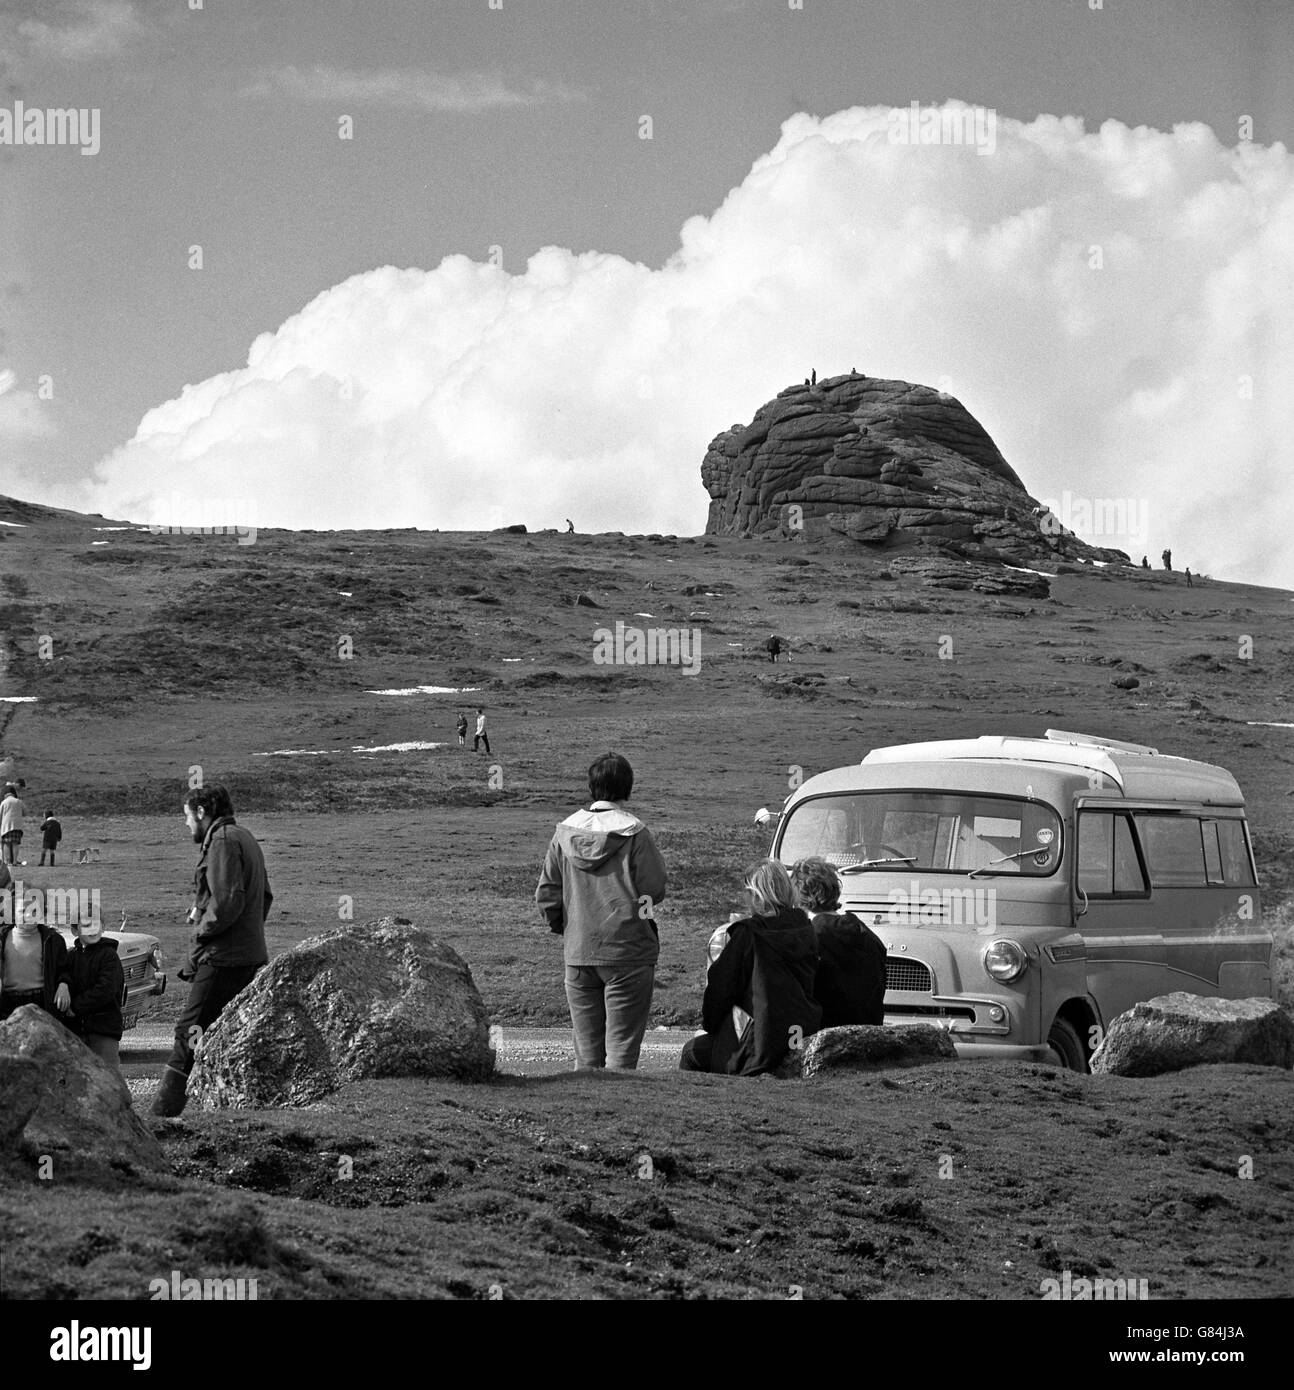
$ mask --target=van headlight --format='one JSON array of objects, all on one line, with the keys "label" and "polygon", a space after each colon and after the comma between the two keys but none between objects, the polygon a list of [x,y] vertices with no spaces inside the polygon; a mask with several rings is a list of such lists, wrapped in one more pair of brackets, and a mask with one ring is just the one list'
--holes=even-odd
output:
[{"label": "van headlight", "polygon": [[991,942],[986,948],[984,954],[984,967],[987,974],[999,982],[1009,982],[1015,980],[1027,969],[1028,959],[1024,950],[1015,940],[1002,939]]},{"label": "van headlight", "polygon": [[715,963],[728,943],[729,933],[727,926],[721,926],[713,932],[709,940],[707,950],[708,959],[710,964]]}]

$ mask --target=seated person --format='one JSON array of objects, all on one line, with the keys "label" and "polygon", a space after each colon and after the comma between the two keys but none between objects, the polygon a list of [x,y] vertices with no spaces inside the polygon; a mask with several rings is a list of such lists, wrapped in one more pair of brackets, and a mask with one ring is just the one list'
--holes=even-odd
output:
[{"label": "seated person", "polygon": [[886,948],[879,938],[853,913],[839,910],[840,880],[832,865],[820,858],[805,858],[794,865],[790,873],[799,906],[811,915],[818,953],[818,964],[812,994],[822,1010],[821,1028],[861,1024],[882,1024],[884,1020],[884,997],[886,986]]},{"label": "seated person", "polygon": [[101,924],[96,918],[73,927],[77,939],[69,955],[71,1010],[65,1021],[90,1049],[111,1067],[120,1070],[119,1044],[123,1031],[122,1001],[125,985],[123,968],[119,958],[117,941],[104,936]]},{"label": "seated person", "polygon": [[[811,995],[817,958],[812,922],[794,903],[794,890],[784,866],[769,859],[752,866],[744,879],[749,916],[729,924],[727,943],[709,970],[702,1011],[705,1031],[685,1044],[680,1062],[681,1069],[751,1076],[776,1070],[792,1047],[818,1029],[821,1011]],[[751,1016],[739,1027],[734,1018],[734,1007]]]},{"label": "seated person", "polygon": [[0,998],[0,1019],[7,1018],[18,1009],[28,1004],[38,1005],[56,1017],[64,1016],[70,1004],[70,981],[66,946],[60,933],[46,924],[23,921],[0,928],[0,979],[3,983]]}]

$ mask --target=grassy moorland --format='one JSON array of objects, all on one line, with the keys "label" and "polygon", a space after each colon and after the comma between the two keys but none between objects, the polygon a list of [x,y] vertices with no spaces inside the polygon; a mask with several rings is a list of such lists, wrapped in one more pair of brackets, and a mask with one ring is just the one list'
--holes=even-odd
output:
[{"label": "grassy moorland", "polygon": [[[0,694],[36,696],[35,703],[0,704],[0,752],[25,780],[28,811],[58,810],[70,847],[98,845],[100,863],[57,870],[57,879],[101,888],[104,909],[179,950],[193,853],[177,809],[193,768],[232,787],[241,819],[263,839],[275,889],[272,951],[336,925],[343,899],[358,921],[398,912],[445,936],[468,961],[495,1020],[563,1023],[558,943],[540,928],[530,894],[553,824],[583,799],[590,757],[616,747],[636,766],[635,808],[655,829],[671,870],[653,1023],[695,1022],[707,932],[733,905],[742,866],[767,848],[752,813],[783,798],[791,778],[859,759],[870,746],[932,738],[1078,728],[1226,765],[1244,786],[1286,1002],[1294,979],[1294,729],[1294,658],[1288,593],[1085,566],[1055,577],[1048,597],[1011,598],[933,587],[865,552],[713,538],[417,533],[261,534],[256,541],[93,530],[103,519],[3,510],[26,527],[0,532]],[[512,1296],[778,1296],[1037,1297],[1040,1280],[1063,1268],[1149,1278],[1155,1297],[1264,1294],[1288,1289],[1294,1111],[1288,1074],[1218,1067],[1149,1082],[1075,1077],[1040,1067],[955,1067],[802,1086],[672,1076],[505,1078],[486,1088],[393,1081],[354,1088],[308,1113],[189,1114],[162,1135],[176,1178],[86,1190],[75,1204],[56,1185],[5,1196],[5,1293],[71,1296],[92,1287],[137,1297],[157,1273],[261,1274],[265,1296]],[[620,623],[700,632],[700,669],[596,665],[594,631]],[[494,749],[487,758],[453,746],[457,708],[485,705]],[[793,661],[773,668],[758,645],[774,630],[792,642]],[[473,689],[459,695],[371,693],[422,685]],[[355,1157],[354,1185],[336,1182],[337,1154]],[[1256,1181],[1237,1182],[1237,1156],[1256,1157]],[[147,1218],[122,1233],[123,1203]],[[57,880],[32,866],[32,886]]]}]

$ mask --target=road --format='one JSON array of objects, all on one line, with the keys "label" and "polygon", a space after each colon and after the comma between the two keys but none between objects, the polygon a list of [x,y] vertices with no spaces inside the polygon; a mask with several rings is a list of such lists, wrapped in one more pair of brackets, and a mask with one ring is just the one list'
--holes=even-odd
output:
[{"label": "road", "polygon": [[[503,1028],[494,1032],[499,1071],[530,1076],[554,1074],[573,1069],[574,1061],[570,1030],[566,1028]],[[121,1070],[134,1095],[149,1095],[155,1090],[160,1072],[172,1046],[173,1030],[170,1026],[143,1022],[123,1035],[120,1050]],[[646,1033],[640,1060],[640,1069],[658,1071],[677,1069],[680,1049],[693,1034],[690,1030],[658,1029]]]}]

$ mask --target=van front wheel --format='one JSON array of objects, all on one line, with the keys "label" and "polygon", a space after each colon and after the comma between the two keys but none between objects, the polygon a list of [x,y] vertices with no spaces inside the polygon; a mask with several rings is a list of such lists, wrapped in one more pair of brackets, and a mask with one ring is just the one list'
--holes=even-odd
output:
[{"label": "van front wheel", "polygon": [[1080,1036],[1076,1029],[1065,1019],[1058,1017],[1053,1021],[1048,1038],[1048,1045],[1058,1064],[1069,1070],[1082,1073],[1088,1072],[1087,1056]]}]

